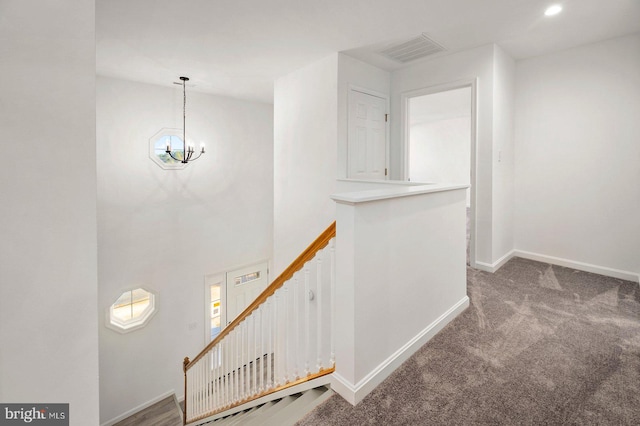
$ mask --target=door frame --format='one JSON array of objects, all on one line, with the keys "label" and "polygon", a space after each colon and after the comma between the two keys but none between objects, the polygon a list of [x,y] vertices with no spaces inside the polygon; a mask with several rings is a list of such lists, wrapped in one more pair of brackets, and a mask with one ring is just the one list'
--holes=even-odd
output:
[{"label": "door frame", "polygon": [[221,327],[221,331],[226,328],[227,322],[227,290],[226,285],[228,273],[244,268],[263,264],[267,264],[267,288],[270,283],[270,275],[271,263],[269,259],[263,259],[261,260],[225,269],[222,271],[205,275],[204,280],[204,323],[205,325],[204,330],[205,346],[211,341],[210,336],[211,332],[210,323],[210,311],[211,300],[210,285],[220,284],[220,298],[221,310],[220,315]]},{"label": "door frame", "polygon": [[390,163],[390,98],[389,94],[388,94],[353,84],[349,84],[347,104],[347,130],[346,134],[347,138],[347,148],[346,175],[347,179],[353,179],[349,176],[351,168],[351,157],[349,154],[352,141],[350,137],[351,121],[351,104],[353,100],[353,91],[376,97],[385,100],[385,113],[389,118],[385,123],[385,168],[387,172],[385,176],[385,180],[389,180],[391,173],[389,169]]},{"label": "door frame", "polygon": [[211,341],[211,319],[210,315],[211,297],[210,287],[216,284],[220,284],[220,309],[221,331],[226,321],[226,309],[224,301],[226,296],[226,272],[219,272],[217,273],[205,275],[204,280],[204,323],[205,325],[204,330],[205,346]]},{"label": "door frame", "polygon": [[400,101],[402,122],[401,126],[401,146],[403,159],[402,168],[402,179],[408,182],[409,178],[410,143],[409,138],[409,102],[411,98],[443,92],[463,88],[470,87],[471,91],[470,164],[470,232],[469,263],[472,268],[476,268],[476,253],[477,237],[476,226],[477,176],[476,172],[477,168],[477,92],[478,78],[467,78],[405,92],[400,94]]}]

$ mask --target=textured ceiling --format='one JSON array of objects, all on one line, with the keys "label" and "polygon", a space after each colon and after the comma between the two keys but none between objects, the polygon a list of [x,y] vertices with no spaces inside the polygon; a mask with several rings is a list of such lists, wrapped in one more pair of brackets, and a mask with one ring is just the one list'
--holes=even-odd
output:
[{"label": "textured ceiling", "polygon": [[441,55],[490,43],[497,43],[517,60],[587,43],[640,31],[640,0],[574,0],[556,1],[564,6],[563,13],[547,19],[542,13],[551,2],[543,0],[269,0],[96,0],[97,73],[101,75],[169,86],[181,75],[190,76],[193,90],[272,103],[273,82],[276,78],[332,53],[340,51],[383,68],[393,70],[401,65],[374,53],[395,42],[425,33],[448,50]]}]

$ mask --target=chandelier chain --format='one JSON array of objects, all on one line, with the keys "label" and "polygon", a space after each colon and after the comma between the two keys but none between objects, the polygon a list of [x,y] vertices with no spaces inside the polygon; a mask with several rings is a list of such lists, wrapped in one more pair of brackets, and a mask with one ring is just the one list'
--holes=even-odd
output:
[{"label": "chandelier chain", "polygon": [[183,149],[182,158],[180,159],[177,153],[175,157],[173,151],[172,153],[170,138],[166,148],[166,152],[173,160],[178,161],[184,164],[197,159],[206,152],[203,143],[197,156],[193,157],[195,151],[193,146],[191,145],[188,146],[186,140],[186,82],[190,78],[182,76],[180,78],[181,82],[182,80],[183,90],[183,139],[182,137]]}]

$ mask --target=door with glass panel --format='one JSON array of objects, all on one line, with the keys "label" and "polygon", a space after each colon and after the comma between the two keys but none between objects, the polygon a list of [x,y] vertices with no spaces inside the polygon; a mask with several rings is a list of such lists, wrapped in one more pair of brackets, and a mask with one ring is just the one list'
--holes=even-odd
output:
[{"label": "door with glass panel", "polygon": [[226,274],[226,323],[227,325],[232,321],[267,287],[268,283],[267,273],[268,267],[267,262],[253,265],[237,269]]}]

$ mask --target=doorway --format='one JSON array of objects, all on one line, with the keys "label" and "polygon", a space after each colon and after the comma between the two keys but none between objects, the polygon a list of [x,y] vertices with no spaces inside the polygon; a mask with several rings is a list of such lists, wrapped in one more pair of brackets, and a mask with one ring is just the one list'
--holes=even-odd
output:
[{"label": "doorway", "polygon": [[347,177],[351,179],[363,179],[367,180],[376,179],[386,179],[388,174],[387,168],[389,151],[387,141],[388,99],[386,95],[366,89],[350,87],[348,103],[348,132]]},{"label": "doorway", "polygon": [[475,267],[475,168],[476,122],[475,99],[476,87],[475,80],[452,83],[410,92],[403,95],[404,138],[405,158],[404,170],[405,180],[428,183],[459,183],[471,185],[467,192],[467,264]]},{"label": "doorway", "polygon": [[268,286],[268,263],[266,261],[222,273],[205,276],[205,343],[210,342],[250,304]]}]

